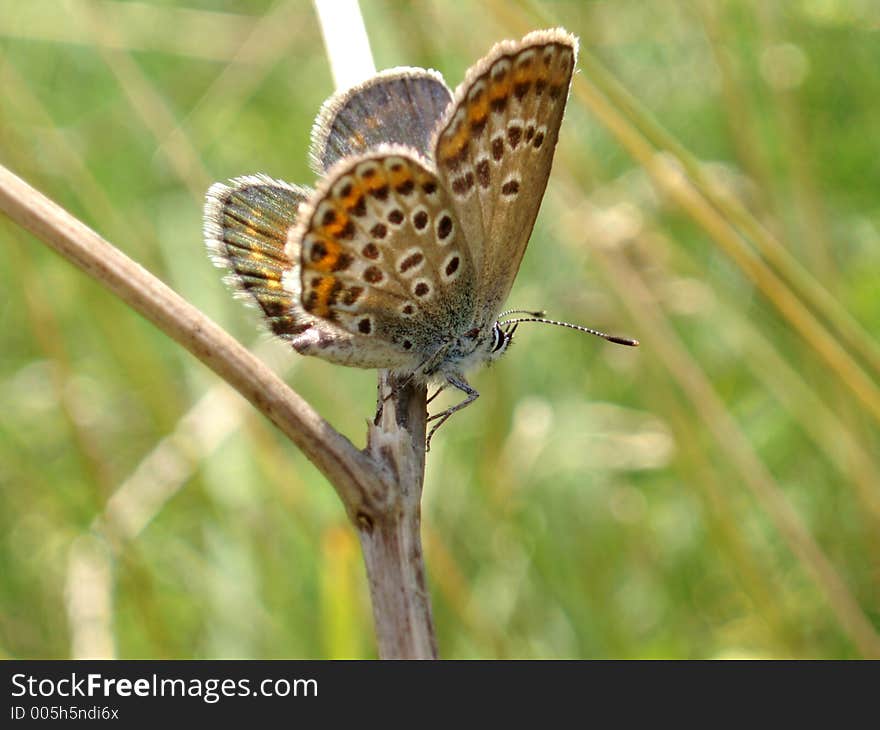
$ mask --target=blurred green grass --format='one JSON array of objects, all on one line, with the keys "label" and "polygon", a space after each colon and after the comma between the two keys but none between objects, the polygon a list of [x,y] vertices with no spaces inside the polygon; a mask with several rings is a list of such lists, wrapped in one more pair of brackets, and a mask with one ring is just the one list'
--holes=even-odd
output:
[{"label": "blurred green grass", "polygon": [[[589,106],[584,85],[571,98],[548,194],[510,303],[639,338],[644,346],[634,352],[558,330],[523,329],[508,356],[473,379],[483,397],[439,433],[428,459],[423,530],[441,654],[445,657],[859,657],[872,645],[844,625],[854,606],[876,629],[880,623],[880,437],[868,390],[863,398],[687,211],[653,189],[648,175]],[[195,360],[37,241],[0,218],[0,656],[68,657],[109,626],[109,651],[120,657],[366,657],[374,655],[371,615],[357,542],[332,491],[306,459]],[[203,252],[200,198],[212,180],[260,171],[295,182],[312,183],[306,159],[311,122],[332,83],[314,11],[308,2],[16,3],[0,2],[0,161],[71,211],[285,371],[290,384],[358,445],[374,407],[375,375],[296,356],[258,333],[256,314],[232,300]],[[737,199],[874,339],[880,319],[880,179],[877,98],[880,91],[880,15],[871,2],[814,0],[795,3],[707,2],[402,3],[367,0],[362,5],[378,68],[413,64],[440,69],[451,87],[495,41],[550,22],[566,26],[635,99],[699,161],[707,178]],[[120,485],[169,490],[136,537],[114,547],[109,563],[87,561],[89,526]],[[831,579],[814,579],[817,562],[795,549],[755,482],[785,498],[829,562]],[[782,281],[878,387],[869,350],[843,337],[814,297]],[[697,395],[710,386],[722,410]],[[631,109],[623,118],[643,132]]]}]

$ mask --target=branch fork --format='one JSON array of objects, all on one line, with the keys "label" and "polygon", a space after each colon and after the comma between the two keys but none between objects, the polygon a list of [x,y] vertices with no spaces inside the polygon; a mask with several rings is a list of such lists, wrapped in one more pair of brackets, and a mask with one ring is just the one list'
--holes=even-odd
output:
[{"label": "branch fork", "polygon": [[379,376],[379,398],[383,408],[378,424],[369,424],[366,450],[359,450],[273,372],[218,325],[93,230],[4,167],[0,166],[0,210],[124,301],[203,362],[261,411],[312,461],[334,487],[358,533],[362,545],[373,604],[380,658],[436,658],[437,653],[420,540],[420,505],[425,459],[426,386],[393,382],[393,376],[383,371]]}]

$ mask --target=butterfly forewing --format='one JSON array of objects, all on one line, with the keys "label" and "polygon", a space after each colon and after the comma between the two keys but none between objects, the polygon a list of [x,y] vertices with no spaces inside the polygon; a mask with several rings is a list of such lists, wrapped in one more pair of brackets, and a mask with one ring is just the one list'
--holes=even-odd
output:
[{"label": "butterfly forewing", "polygon": [[301,293],[303,310],[359,338],[368,346],[378,348],[383,357],[397,355],[402,363],[416,364],[436,351],[445,340],[474,318],[475,282],[473,265],[451,200],[428,163],[413,150],[398,146],[385,146],[368,155],[341,162],[333,168],[313,198],[294,237],[301,263]]},{"label": "butterfly forewing", "polygon": [[452,100],[452,94],[438,72],[413,68],[399,68],[385,71],[357,86],[333,96],[324,104],[312,130],[311,164],[320,175],[341,159],[364,154],[382,144],[403,144],[416,150],[420,154],[427,157],[432,136],[439,120]]},{"label": "butterfly forewing", "polygon": [[569,89],[577,51],[577,39],[560,29],[531,33],[519,42],[502,42],[468,72],[438,130],[434,153],[440,179],[450,192],[476,265],[480,308],[489,320],[495,316],[509,293],[528,242],[548,180]]}]

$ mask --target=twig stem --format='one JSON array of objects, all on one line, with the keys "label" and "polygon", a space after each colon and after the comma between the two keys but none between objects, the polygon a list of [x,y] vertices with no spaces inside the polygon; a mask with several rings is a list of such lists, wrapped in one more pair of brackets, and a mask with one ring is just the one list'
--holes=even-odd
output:
[{"label": "twig stem", "polygon": [[353,520],[383,509],[387,490],[385,470],[336,431],[264,364],[215,323],[159,280],[73,216],[0,165],[0,210],[111,291],[193,354],[236,389],[283,431],[332,482]]},{"label": "twig stem", "polygon": [[379,386],[379,397],[382,413],[379,423],[370,427],[368,449],[374,460],[384,464],[396,477],[387,508],[373,523],[361,520],[358,527],[369,582],[380,657],[385,658],[437,658],[437,653],[430,599],[427,588],[420,533],[420,506],[425,465],[426,386],[411,384],[400,387],[388,373],[381,372]]},{"label": "twig stem", "polygon": [[5,168],[0,165],[0,210],[99,282],[201,360],[249,400],[301,449],[334,486],[361,538],[370,584],[381,657],[435,658],[436,648],[426,587],[419,532],[420,517],[419,508],[424,467],[425,388],[412,386],[403,388],[386,402],[381,423],[370,427],[368,451],[359,451],[259,360],[219,326],[95,232]]},{"label": "twig stem", "polygon": [[[420,506],[425,460],[426,387],[395,383],[389,373],[379,371],[378,406],[382,414],[378,422],[370,426],[367,451],[375,462],[382,465],[391,476],[385,510],[357,522],[371,594],[380,658],[436,658],[437,650],[426,580],[420,533]],[[365,25],[357,0],[314,0],[336,88],[345,89],[376,73]]]}]

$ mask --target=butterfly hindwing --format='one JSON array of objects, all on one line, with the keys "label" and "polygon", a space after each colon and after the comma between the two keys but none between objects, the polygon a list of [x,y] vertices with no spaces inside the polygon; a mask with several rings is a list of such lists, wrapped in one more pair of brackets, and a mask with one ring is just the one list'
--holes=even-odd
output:
[{"label": "butterfly hindwing", "polygon": [[[303,310],[359,338],[384,361],[394,358],[411,365],[431,355],[462,322],[472,321],[474,309],[474,268],[452,203],[428,161],[409,148],[385,145],[366,155],[337,163],[312,198],[293,237],[301,263],[301,293]],[[377,362],[376,367],[393,366]]]},{"label": "butterfly hindwing", "polygon": [[452,94],[438,72],[416,68],[398,68],[384,71],[357,86],[334,95],[324,104],[312,130],[311,158],[313,167],[318,174],[323,174],[341,159],[360,155],[383,144],[402,144],[414,149],[423,156],[428,156],[431,138],[439,120],[452,100]]},{"label": "butterfly hindwing", "polygon": [[298,296],[284,287],[282,279],[293,264],[284,251],[288,232],[296,223],[299,206],[308,198],[310,191],[306,188],[275,180],[262,174],[234,179],[230,184],[216,183],[208,191],[205,209],[205,238],[214,263],[229,270],[227,282],[247,299],[259,305],[272,332],[281,337],[297,336],[310,326],[298,312]]},{"label": "butterfly hindwing", "polygon": [[490,319],[496,315],[511,288],[534,225],[547,183],[576,58],[577,39],[559,29],[533,32],[518,42],[507,41],[497,44],[488,55],[468,71],[438,129],[434,150],[439,177],[451,195],[477,267],[481,307]]}]

